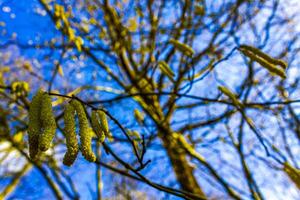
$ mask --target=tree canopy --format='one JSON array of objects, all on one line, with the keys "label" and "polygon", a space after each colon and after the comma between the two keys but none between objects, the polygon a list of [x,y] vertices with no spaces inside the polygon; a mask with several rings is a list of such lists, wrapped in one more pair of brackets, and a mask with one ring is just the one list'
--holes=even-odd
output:
[{"label": "tree canopy", "polygon": [[300,6],[299,1],[261,0],[171,0],[167,1],[151,0],[50,0],[15,1],[0,0],[0,192],[0,199],[256,199],[300,199],[300,130],[299,105],[300,101],[299,84],[299,36],[300,26],[297,10]]}]

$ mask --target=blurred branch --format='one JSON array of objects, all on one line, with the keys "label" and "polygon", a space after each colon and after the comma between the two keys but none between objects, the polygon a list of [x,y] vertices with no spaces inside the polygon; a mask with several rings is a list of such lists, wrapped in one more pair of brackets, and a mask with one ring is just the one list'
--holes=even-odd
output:
[{"label": "blurred branch", "polygon": [[26,163],[20,171],[15,174],[15,175],[7,186],[2,190],[0,195],[0,199],[4,199],[13,192],[18,185],[22,179],[22,178],[31,168],[32,167],[30,163]]}]

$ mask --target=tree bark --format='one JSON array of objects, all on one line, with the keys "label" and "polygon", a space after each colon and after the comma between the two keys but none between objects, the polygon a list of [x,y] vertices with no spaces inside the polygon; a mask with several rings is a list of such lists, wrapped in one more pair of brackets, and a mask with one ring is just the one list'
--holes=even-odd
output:
[{"label": "tree bark", "polygon": [[186,191],[197,195],[203,197],[198,199],[201,199],[206,198],[206,197],[203,191],[197,181],[193,173],[193,168],[190,166],[186,157],[186,153],[181,149],[180,149],[176,140],[169,135],[167,136],[162,136],[161,139],[166,150],[169,158],[171,162],[175,175],[181,187],[181,189]]},{"label": "tree bark", "polygon": [[[173,132],[169,124],[165,121],[165,117],[162,108],[160,107],[160,103],[157,96],[141,96],[143,97],[136,96],[135,99],[149,116],[153,119],[161,133],[162,134],[158,134],[167,152],[169,158],[171,162],[177,180],[181,187],[181,189],[199,196],[199,199],[206,199],[205,195],[197,181],[193,173],[193,169],[189,164],[186,158],[186,153],[179,146],[177,140],[173,136]],[[140,91],[141,93],[145,90],[150,93],[153,92],[152,87],[144,87],[150,84],[146,82],[148,80],[144,78],[144,84],[141,80],[138,84],[133,83],[139,92]],[[139,85],[143,83],[143,86]],[[130,94],[132,91],[129,91]]]}]

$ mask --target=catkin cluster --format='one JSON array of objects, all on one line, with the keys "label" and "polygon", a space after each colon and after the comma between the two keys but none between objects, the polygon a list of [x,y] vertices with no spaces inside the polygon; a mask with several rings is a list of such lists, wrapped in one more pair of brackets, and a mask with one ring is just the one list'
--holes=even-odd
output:
[{"label": "catkin cluster", "polygon": [[55,118],[53,114],[52,109],[51,99],[49,95],[41,90],[39,90],[34,96],[30,105],[29,112],[29,123],[28,127],[29,143],[29,151],[31,159],[35,159],[39,151],[44,151],[48,150],[54,137],[56,130],[56,125]]},{"label": "catkin cluster", "polygon": [[[104,142],[105,136],[112,140],[112,136],[109,130],[105,112],[98,110],[93,110],[91,118],[92,124],[92,128],[90,125],[84,107],[80,101],[76,100],[73,100],[65,106],[64,116],[63,116],[65,125],[64,130],[64,135],[66,138],[67,151],[64,156],[63,163],[68,166],[72,165],[76,159],[80,149],[85,159],[91,162],[95,162],[96,157],[92,149],[92,137],[96,134],[100,142]],[[35,159],[39,152],[48,150],[55,135],[56,127],[56,122],[52,110],[52,104],[50,96],[40,89],[34,96],[30,105],[29,112],[29,123],[28,127],[29,143],[29,153],[31,158]],[[80,144],[80,148],[78,143],[76,131],[76,125],[75,114],[77,114],[79,125]]]},{"label": "catkin cluster", "polygon": [[257,48],[246,45],[241,45],[239,48],[239,49],[244,55],[257,62],[262,66],[268,70],[269,72],[279,76],[282,78],[286,78],[285,69],[287,68],[287,64],[282,60],[278,59],[275,59],[266,54]]},{"label": "catkin cluster", "polygon": [[70,42],[74,43],[78,51],[82,51],[83,40],[80,36],[76,36],[75,31],[71,26],[69,22],[69,18],[71,17],[71,13],[70,12],[66,12],[63,6],[58,4],[55,4],[54,7],[54,15],[56,26],[57,29],[61,29],[68,37]]}]

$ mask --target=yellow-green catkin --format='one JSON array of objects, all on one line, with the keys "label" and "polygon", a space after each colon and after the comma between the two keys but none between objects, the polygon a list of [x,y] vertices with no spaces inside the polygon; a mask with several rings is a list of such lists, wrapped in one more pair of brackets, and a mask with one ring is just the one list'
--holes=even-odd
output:
[{"label": "yellow-green catkin", "polygon": [[113,140],[113,137],[111,133],[110,132],[108,123],[107,118],[105,112],[101,111],[103,110],[98,110],[97,112],[99,117],[102,129],[106,137],[111,141]]},{"label": "yellow-green catkin", "polygon": [[44,92],[41,90],[39,90],[34,96],[30,104],[29,111],[29,120],[28,127],[29,147],[29,154],[31,159],[35,159],[37,154],[38,154],[39,144],[39,136],[41,133],[41,129],[42,125],[40,120],[41,108],[42,101],[43,95]]},{"label": "yellow-green catkin", "polygon": [[284,171],[288,176],[294,183],[300,191],[300,170],[293,167],[287,162],[284,163],[284,167],[283,169]]},{"label": "yellow-green catkin", "polygon": [[143,124],[145,117],[138,109],[135,109],[134,111],[134,115],[137,120],[139,124]]},{"label": "yellow-green catkin", "polygon": [[244,107],[243,106],[241,102],[240,102],[236,96],[231,90],[224,86],[218,86],[218,89],[224,94],[229,97],[234,105],[240,108]]},{"label": "yellow-green catkin", "polygon": [[171,80],[175,80],[172,78],[176,75],[174,73],[168,64],[164,61],[159,61],[158,64],[158,66],[161,72],[165,75]]},{"label": "yellow-green catkin", "polygon": [[77,142],[76,131],[75,115],[75,111],[74,107],[70,104],[67,104],[65,108],[64,115],[64,123],[65,125],[64,130],[64,134],[66,138],[67,151],[65,155],[64,154],[63,163],[65,165],[70,166],[73,164],[77,157],[79,151],[78,140]]},{"label": "yellow-green catkin", "polygon": [[96,135],[97,135],[98,139],[101,143],[105,140],[105,136],[104,131],[102,128],[100,121],[99,123],[99,118],[98,114],[96,110],[92,110],[91,117],[92,127]]},{"label": "yellow-green catkin", "polygon": [[287,67],[287,63],[284,61],[280,59],[277,59],[273,58],[270,56],[261,51],[261,50],[251,46],[246,45],[242,45],[239,47],[248,51],[250,51],[254,54],[264,59],[268,62],[273,64],[281,66],[284,69],[288,68]]},{"label": "yellow-green catkin", "polygon": [[81,150],[82,154],[85,158],[87,160],[91,162],[95,162],[96,158],[96,157],[92,149],[92,143],[93,131],[91,127],[89,126],[89,122],[86,115],[85,110],[82,104],[77,100],[73,100],[72,102],[71,100],[71,105],[73,105],[75,109],[78,116],[79,126],[79,131],[81,146]]},{"label": "yellow-green catkin", "polygon": [[[248,46],[244,45],[241,45],[239,49],[244,55],[248,57],[254,61],[258,62],[261,66],[265,68],[271,73],[279,76],[284,79],[286,78],[285,69],[287,68],[287,64],[283,61],[278,59],[275,59],[260,51],[260,50],[253,47]],[[277,67],[278,64],[281,67]]]},{"label": "yellow-green catkin", "polygon": [[[5,86],[4,78],[3,80],[3,75],[0,70],[0,86],[4,86],[3,87]],[[2,88],[0,87],[0,92],[4,92],[4,88]]]},{"label": "yellow-green catkin", "polygon": [[17,82],[13,82],[11,86],[11,92],[13,93],[18,97],[23,96],[27,96],[29,89],[29,84],[27,82],[21,81],[15,81]]},{"label": "yellow-green catkin", "polygon": [[42,151],[46,151],[48,150],[55,135],[56,129],[56,123],[54,115],[52,109],[52,104],[51,97],[46,93],[42,94],[41,110],[40,116],[41,120],[42,132],[39,137],[39,149]]},{"label": "yellow-green catkin", "polygon": [[283,68],[279,68],[275,65],[256,55],[251,52],[247,51],[242,49],[243,50],[240,50],[242,53],[254,61],[258,62],[259,64],[265,68],[270,72],[279,76],[284,79],[286,76],[285,72]]},{"label": "yellow-green catkin", "polygon": [[183,43],[179,42],[179,41],[174,39],[170,39],[170,41],[169,42],[174,45],[174,47],[178,49],[180,51],[186,55],[191,57],[195,53],[193,49],[191,49],[193,48]]}]

